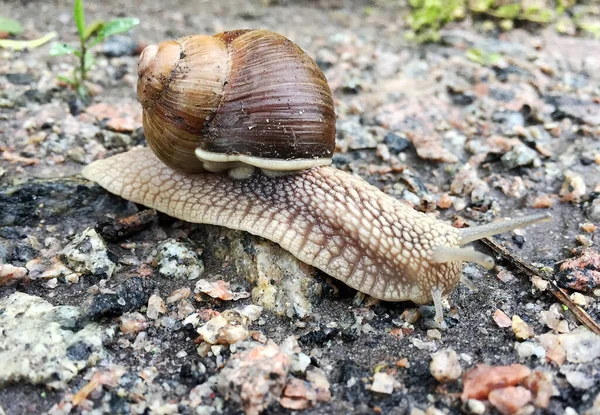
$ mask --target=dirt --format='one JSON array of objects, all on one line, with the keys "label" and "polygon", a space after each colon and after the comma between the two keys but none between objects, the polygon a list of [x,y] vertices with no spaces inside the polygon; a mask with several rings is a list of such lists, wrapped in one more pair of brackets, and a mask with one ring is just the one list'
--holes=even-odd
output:
[{"label": "dirt", "polygon": [[[578,235],[585,234],[590,249],[598,251],[597,231],[585,233],[579,225],[600,222],[600,146],[600,41],[585,37],[559,37],[551,28],[525,27],[506,32],[484,32],[478,22],[465,21],[444,28],[441,45],[413,45],[404,40],[406,7],[385,2],[242,2],[109,2],[86,2],[88,20],[136,15],[142,22],[129,36],[138,46],[193,33],[211,33],[240,28],[265,28],[281,33],[299,44],[323,69],[333,91],[338,119],[338,146],[333,165],[356,174],[395,197],[456,224],[466,221],[476,223],[536,212],[536,197],[548,197],[553,221],[508,234],[495,238],[527,262],[557,270],[561,262],[577,254]],[[551,373],[557,392],[546,409],[530,407],[534,413],[564,413],[567,407],[584,414],[600,392],[600,359],[562,365],[536,356],[520,357],[514,346],[519,342],[510,328],[499,328],[492,316],[497,309],[522,318],[538,336],[552,331],[539,316],[558,300],[548,291],[540,291],[506,259],[496,259],[514,278],[498,279],[499,267],[489,272],[467,263],[462,272],[479,287],[476,293],[461,285],[448,297],[447,328],[438,340],[431,335],[431,307],[420,308],[425,317],[410,325],[400,317],[415,304],[359,300],[355,291],[321,273],[313,271],[321,294],[310,297],[312,312],[305,318],[264,310],[259,321],[249,325],[279,345],[290,335],[298,336],[299,346],[328,377],[332,399],[302,411],[306,414],[355,413],[401,414],[434,406],[445,413],[461,413],[462,380],[440,385],[428,370],[432,352],[450,347],[459,355],[463,372],[479,363],[502,366],[517,363]],[[123,218],[144,209],[110,194],[77,175],[84,164],[145,143],[135,102],[136,56],[109,58],[100,54],[90,79],[98,93],[92,103],[128,109],[127,123],[111,123],[90,115],[75,94],[57,82],[54,75],[69,71],[73,62],[66,58],[49,58],[44,47],[21,53],[0,50],[0,97],[6,100],[0,115],[0,262],[22,267],[39,257],[46,268],[75,235],[109,218]],[[0,387],[0,408],[7,414],[43,413],[69,401],[90,379],[92,372],[122,366],[127,370],[117,383],[98,388],[72,413],[195,413],[190,392],[219,373],[234,353],[225,347],[220,356],[199,356],[196,331],[175,318],[167,328],[160,320],[150,321],[145,335],[152,347],[133,349],[136,334],[125,335],[118,330],[118,314],[88,318],[113,332],[105,341],[107,357],[82,371],[62,389],[22,382]],[[226,259],[238,239],[249,256],[262,239],[212,226],[185,223],[161,215],[143,230],[120,242],[106,242],[109,257],[121,266],[108,282],[102,275],[83,275],[71,283],[61,274],[54,285],[47,279],[26,279],[0,287],[0,301],[17,291],[44,298],[54,305],[83,306],[85,299],[140,275],[153,279],[151,292],[165,299],[179,287],[194,289],[195,281],[169,279],[158,274],[153,252],[160,243],[170,238],[190,243],[206,265],[201,278],[230,281],[236,289],[253,291],[242,266]],[[70,4],[8,1],[0,4],[0,14],[21,21],[30,37],[56,29],[62,41],[76,42]],[[251,303],[251,298],[234,301],[189,298],[196,310],[224,310]],[[379,370],[388,371],[399,383],[391,395],[373,393],[368,387]],[[503,55],[502,61],[490,67],[469,61],[465,53],[469,46]],[[599,287],[587,287],[585,309],[596,322],[600,321]],[[575,387],[566,379],[566,369],[584,373],[594,381],[589,388]],[[570,312],[559,307],[570,332],[581,325]],[[218,411],[227,414],[241,413],[240,406],[229,400]],[[293,413],[274,402],[264,413]],[[219,407],[217,389],[203,405]],[[435,206],[445,195],[453,202],[449,209]],[[155,368],[157,376],[147,381],[148,368]],[[177,304],[170,304],[166,313],[177,313]],[[489,252],[484,245],[474,244],[477,250]],[[405,357],[410,367],[396,365]],[[193,369],[202,362],[207,372]],[[134,125],[117,132],[120,124]]]}]

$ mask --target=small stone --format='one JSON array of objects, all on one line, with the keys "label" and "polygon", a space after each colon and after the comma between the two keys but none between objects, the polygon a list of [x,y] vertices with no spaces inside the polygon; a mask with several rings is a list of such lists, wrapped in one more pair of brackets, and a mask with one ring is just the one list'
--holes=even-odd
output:
[{"label": "small stone", "polygon": [[159,295],[153,294],[149,299],[146,313],[147,317],[153,320],[158,319],[159,315],[166,313],[166,308],[165,304],[163,300]]},{"label": "small stone", "polygon": [[389,148],[392,152],[399,153],[404,151],[410,146],[410,142],[408,139],[400,137],[400,136],[393,133],[387,133],[384,137],[384,142]]},{"label": "small stone", "polygon": [[535,288],[539,291],[545,291],[549,288],[550,284],[550,282],[540,277],[541,276],[534,275],[531,280],[532,283]]},{"label": "small stone", "polygon": [[427,335],[429,338],[437,340],[441,340],[442,336],[440,331],[436,329],[429,329],[431,330],[427,330]]},{"label": "small stone", "polygon": [[473,399],[469,399],[464,403],[463,407],[463,411],[471,415],[482,415],[486,412],[486,407],[484,403],[479,400]]},{"label": "small stone", "polygon": [[541,163],[536,151],[530,148],[523,144],[516,146],[511,150],[503,155],[501,158],[502,164],[508,169],[533,165],[535,167],[539,166]]},{"label": "small stone", "polygon": [[511,327],[512,325],[512,321],[502,310],[498,309],[494,312],[493,316],[494,320],[499,327],[504,328]]},{"label": "small stone", "polygon": [[88,228],[80,234],[76,235],[74,239],[61,251],[61,255],[69,268],[80,273],[89,273],[110,278],[116,268],[116,264],[110,259],[105,243],[95,230]]},{"label": "small stone", "polygon": [[563,202],[579,203],[584,195],[586,191],[586,187],[585,182],[581,176],[576,173],[572,171],[565,171],[565,179],[559,193]]},{"label": "small stone", "polygon": [[458,357],[455,351],[451,349],[446,349],[435,353],[432,355],[432,359],[430,363],[430,372],[434,378],[436,378],[439,382],[444,383],[457,380],[462,375],[462,369],[459,362]]},{"label": "small stone", "polygon": [[119,318],[120,322],[120,329],[124,334],[137,333],[146,329],[149,325],[146,319],[141,313],[137,312],[130,313],[125,313]]},{"label": "small stone", "polygon": [[451,207],[452,205],[452,201],[450,197],[447,193],[444,193],[439,199],[437,203],[437,206],[441,209],[447,209]]},{"label": "small stone", "polygon": [[587,222],[580,225],[580,228],[585,232],[592,233],[596,231],[597,230],[597,226],[591,223]]},{"label": "small stone", "polygon": [[408,323],[413,324],[417,322],[419,320],[421,316],[419,310],[416,308],[410,308],[405,310],[404,310],[401,315],[402,320]]},{"label": "small stone", "polygon": [[280,404],[285,408],[293,410],[303,410],[313,406],[316,404],[316,393],[308,383],[300,379],[292,378],[287,383],[283,392],[283,396],[280,400]]},{"label": "small stone", "polygon": [[82,306],[85,313],[93,319],[96,319],[105,316],[109,316],[120,315],[128,311],[134,310],[146,305],[154,289],[154,282],[150,279],[142,277],[134,277],[128,279],[113,289],[114,292],[108,293],[100,293],[92,295],[85,300]]},{"label": "small stone", "polygon": [[191,295],[191,289],[188,287],[183,287],[172,292],[169,296],[166,301],[167,304],[171,304],[187,298]]},{"label": "small stone", "polygon": [[310,367],[306,373],[306,379],[311,385],[317,394],[317,400],[320,402],[327,402],[331,400],[330,384],[323,370],[319,368],[314,367]]},{"label": "small stone", "polygon": [[591,247],[593,243],[592,239],[585,235],[581,234],[576,236],[576,240],[579,245],[585,247]]},{"label": "small stone", "polygon": [[515,279],[514,275],[506,269],[504,267],[496,266],[499,270],[497,274],[497,278],[501,281],[505,283],[507,283]]},{"label": "small stone", "polygon": [[377,156],[381,158],[382,160],[387,161],[391,158],[390,153],[388,146],[385,144],[379,144],[378,143],[376,152]]},{"label": "small stone", "polygon": [[243,292],[232,292],[230,284],[226,281],[220,280],[214,282],[210,282],[201,278],[196,284],[194,291],[196,293],[204,293],[208,295],[213,298],[217,298],[223,300],[236,300],[249,297],[251,293]]},{"label": "small stone", "polygon": [[3,286],[11,284],[19,280],[24,278],[28,273],[28,269],[24,267],[17,267],[10,264],[0,264],[0,286]]},{"label": "small stone", "polygon": [[548,208],[552,207],[554,202],[552,198],[549,195],[545,194],[541,194],[536,197],[533,201],[531,205],[533,208],[542,209]]},{"label": "small stone", "polygon": [[587,305],[587,301],[585,295],[584,297],[581,293],[575,292],[570,295],[571,300],[577,305],[584,307]]},{"label": "small stone", "polygon": [[265,345],[259,345],[251,349],[235,354],[217,376],[217,388],[220,394],[226,398],[239,403],[246,414],[257,415],[279,399],[284,389],[290,363],[289,356],[281,352],[276,344],[270,341]]},{"label": "small stone", "polygon": [[138,43],[129,37],[121,35],[116,35],[107,38],[102,44],[102,52],[105,56],[109,57],[113,57],[132,56],[136,54],[139,47]]},{"label": "small stone", "polygon": [[530,391],[521,386],[513,386],[491,391],[488,398],[491,403],[504,415],[511,415],[516,413],[528,403],[531,401],[532,397]]},{"label": "small stone", "polygon": [[204,271],[204,263],[192,249],[186,244],[171,239],[160,244],[157,250],[156,259],[159,269],[159,274],[165,278],[180,279],[185,279],[192,280],[200,277]]},{"label": "small stone", "polygon": [[386,394],[392,394],[394,387],[395,379],[391,376],[384,372],[377,372],[373,377],[373,382],[370,388],[370,390],[377,393]]},{"label": "small stone", "polygon": [[561,287],[579,291],[590,292],[600,286],[600,254],[596,250],[589,248],[584,248],[580,256],[566,260],[562,262],[556,277],[557,283]]},{"label": "small stone", "polygon": [[512,320],[512,329],[515,335],[518,340],[525,340],[534,336],[533,330],[526,322],[522,320],[520,316],[516,315],[513,315]]},{"label": "small stone", "polygon": [[574,387],[581,389],[586,390],[592,387],[595,383],[593,377],[588,376],[584,373],[579,371],[563,371],[569,384]]},{"label": "small stone", "polygon": [[508,366],[491,366],[483,364],[479,364],[467,372],[463,381],[463,391],[461,398],[464,402],[471,398],[482,400],[487,399],[490,391],[499,388],[516,385],[531,374],[530,369],[525,366],[519,364],[515,364]]},{"label": "small stone", "polygon": [[531,391],[533,395],[533,401],[534,405],[540,408],[547,408],[554,393],[553,378],[552,373],[535,370],[522,383],[522,385]]}]

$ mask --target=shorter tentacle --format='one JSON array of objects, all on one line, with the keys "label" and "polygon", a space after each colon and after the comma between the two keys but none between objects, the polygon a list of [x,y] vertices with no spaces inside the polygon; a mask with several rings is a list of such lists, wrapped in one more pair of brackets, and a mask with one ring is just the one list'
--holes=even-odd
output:
[{"label": "shorter tentacle", "polygon": [[460,262],[473,262],[478,264],[487,269],[492,269],[494,266],[494,261],[492,257],[477,251],[472,248],[464,248],[440,246],[436,246],[433,250],[432,255],[432,260],[437,263]]},{"label": "shorter tentacle", "polygon": [[435,312],[435,320],[440,326],[444,321],[442,299],[443,289],[435,287],[431,291],[432,299],[434,304]]},{"label": "shorter tentacle", "polygon": [[470,242],[523,227],[536,223],[548,221],[552,219],[552,215],[549,213],[541,213],[513,219],[497,223],[492,223],[480,226],[460,229],[460,236],[459,245],[464,245]]},{"label": "shorter tentacle", "polygon": [[461,275],[460,282],[466,286],[467,288],[473,292],[478,292],[479,290],[477,286],[471,281],[466,277],[463,275]]}]

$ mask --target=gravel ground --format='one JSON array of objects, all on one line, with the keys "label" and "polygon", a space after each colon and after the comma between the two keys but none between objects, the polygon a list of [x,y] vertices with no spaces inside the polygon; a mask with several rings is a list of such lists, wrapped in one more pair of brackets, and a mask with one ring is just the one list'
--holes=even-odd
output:
[{"label": "gravel ground", "polygon": [[[469,20],[445,28],[439,45],[413,45],[404,40],[406,8],[402,5],[364,2],[167,2],[107,2],[86,3],[88,20],[136,15],[142,23],[131,33],[98,50],[98,66],[90,73],[94,98],[88,107],[54,78],[70,71],[73,61],[47,57],[47,46],[25,53],[0,50],[0,352],[0,414],[61,413],[290,413],[304,408],[303,414],[357,413],[512,413],[600,414],[600,337],[589,332],[551,292],[547,281],[556,281],[596,322],[600,320],[600,263],[596,226],[600,221],[600,41],[584,37],[559,37],[550,28],[524,27],[505,33],[486,32]],[[489,272],[475,265],[465,265],[463,273],[479,288],[475,293],[461,284],[446,302],[446,331],[433,328],[431,307],[375,301],[304,265],[268,241],[238,231],[181,222],[120,199],[77,175],[85,164],[145,143],[135,93],[137,51],[145,45],[191,33],[213,33],[236,28],[267,28],[289,37],[315,58],[329,80],[336,102],[338,139],[334,165],[359,176],[393,196],[458,226],[549,210],[554,221],[495,237],[496,241],[549,279],[530,279],[505,258],[497,257],[497,266]],[[0,3],[0,14],[21,20],[30,39],[55,29],[63,41],[76,41],[68,3],[13,2]],[[494,367],[512,365],[499,383],[473,401],[472,387],[495,377]],[[467,59],[468,48],[501,55],[501,59],[488,67]],[[505,407],[525,396],[518,408]]]}]

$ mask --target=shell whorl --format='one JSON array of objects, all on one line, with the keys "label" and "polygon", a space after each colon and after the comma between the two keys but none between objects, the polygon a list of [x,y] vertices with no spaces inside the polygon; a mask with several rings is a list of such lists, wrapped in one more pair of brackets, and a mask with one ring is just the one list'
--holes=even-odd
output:
[{"label": "shell whorl", "polygon": [[150,46],[141,55],[138,70],[138,97],[144,109],[143,118],[145,134],[149,145],[163,162],[180,171],[195,173],[203,170],[194,153],[197,148],[207,154],[235,156],[267,160],[327,160],[313,164],[328,164],[335,146],[335,115],[331,93],[324,76],[314,61],[292,42],[281,35],[262,30],[240,30],[209,36],[190,36]]}]

